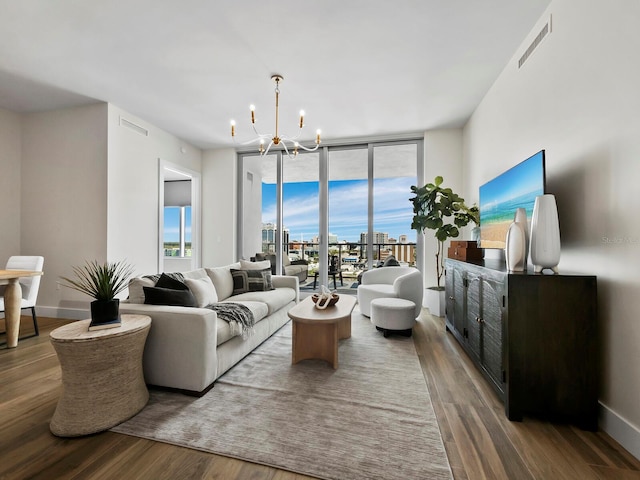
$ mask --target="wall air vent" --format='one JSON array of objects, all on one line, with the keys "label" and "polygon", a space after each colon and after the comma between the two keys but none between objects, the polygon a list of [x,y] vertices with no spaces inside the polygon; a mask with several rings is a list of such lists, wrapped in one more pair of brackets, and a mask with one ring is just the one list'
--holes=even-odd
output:
[{"label": "wall air vent", "polygon": [[149,131],[141,126],[138,125],[122,117],[120,117],[120,125],[129,129],[139,134],[144,136],[148,136],[149,135]]},{"label": "wall air vent", "polygon": [[548,35],[551,31],[552,22],[551,21],[551,16],[549,16],[548,21],[544,25],[538,34],[529,46],[525,52],[520,58],[518,62],[518,68],[521,68],[534,51],[540,44]]}]

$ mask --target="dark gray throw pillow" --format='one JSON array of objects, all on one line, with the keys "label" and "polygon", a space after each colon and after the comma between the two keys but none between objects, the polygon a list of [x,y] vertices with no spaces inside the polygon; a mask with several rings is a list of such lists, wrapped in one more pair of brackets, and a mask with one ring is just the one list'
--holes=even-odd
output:
[{"label": "dark gray throw pillow", "polygon": [[272,284],[271,270],[268,268],[263,270],[243,270],[231,269],[231,272],[233,280],[233,291],[232,295],[236,295],[248,292],[273,290],[274,288]]},{"label": "dark gray throw pillow", "polygon": [[162,273],[155,286],[157,287],[170,289],[177,290],[189,290],[188,286],[185,283],[174,276],[171,276],[165,273]]},{"label": "dark gray throw pillow", "polygon": [[143,287],[145,298],[145,304],[160,305],[176,306],[197,307],[197,300],[188,288],[185,290],[157,287],[147,287]]}]

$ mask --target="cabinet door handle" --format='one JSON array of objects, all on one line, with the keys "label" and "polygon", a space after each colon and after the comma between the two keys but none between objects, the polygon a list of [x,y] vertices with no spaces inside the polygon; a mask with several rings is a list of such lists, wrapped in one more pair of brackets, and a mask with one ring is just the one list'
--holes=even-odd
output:
[{"label": "cabinet door handle", "polygon": [[453,296],[449,296],[449,300],[454,300],[454,297]]},{"label": "cabinet door handle", "polygon": [[484,320],[480,317],[476,317],[476,319],[474,320],[478,321],[476,322],[480,324],[484,322]]}]

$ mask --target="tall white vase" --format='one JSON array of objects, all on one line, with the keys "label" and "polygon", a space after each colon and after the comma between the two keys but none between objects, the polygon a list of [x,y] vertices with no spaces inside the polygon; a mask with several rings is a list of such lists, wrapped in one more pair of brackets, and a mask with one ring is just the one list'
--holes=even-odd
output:
[{"label": "tall white vase", "polygon": [[524,233],[525,240],[524,257],[524,270],[526,270],[528,261],[529,253],[529,248],[530,238],[526,212],[525,208],[517,208],[514,217],[514,222],[515,222],[522,226],[522,229]]},{"label": "tall white vase", "polygon": [[[509,227],[506,237],[505,258],[508,271],[522,272],[526,269],[527,259],[526,253],[527,247],[526,222],[526,212],[522,209],[518,209],[514,217],[514,220]],[[524,227],[522,220],[522,212],[525,213]],[[523,210],[519,215],[518,210]]]},{"label": "tall white vase", "polygon": [[536,197],[531,226],[531,238],[530,245],[531,259],[535,272],[540,272],[546,268],[552,269],[554,273],[558,273],[558,266],[560,258],[560,240],[559,223],[555,196],[551,194],[546,194]]}]

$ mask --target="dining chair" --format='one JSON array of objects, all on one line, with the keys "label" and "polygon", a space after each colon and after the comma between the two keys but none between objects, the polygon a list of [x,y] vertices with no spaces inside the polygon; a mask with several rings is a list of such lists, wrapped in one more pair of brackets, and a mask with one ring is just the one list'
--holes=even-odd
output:
[{"label": "dining chair", "polygon": [[[32,277],[24,277],[19,280],[22,291],[21,310],[30,309],[32,316],[34,328],[34,334],[19,338],[22,339],[39,336],[39,331],[35,308],[37,299],[41,276],[34,276]],[[43,271],[44,257],[40,256],[12,256],[8,259],[5,270],[20,270]],[[0,295],[0,313],[4,313],[5,308],[4,301],[4,297]]]},{"label": "dining chair", "polygon": [[[340,265],[339,257],[337,255],[333,255],[329,257],[328,272],[328,277],[332,277],[333,281],[334,289],[337,289],[336,276],[340,279],[341,286],[344,286],[342,272]],[[317,283],[317,279],[319,274],[318,270],[314,275],[314,279],[313,288],[315,290]]]}]

